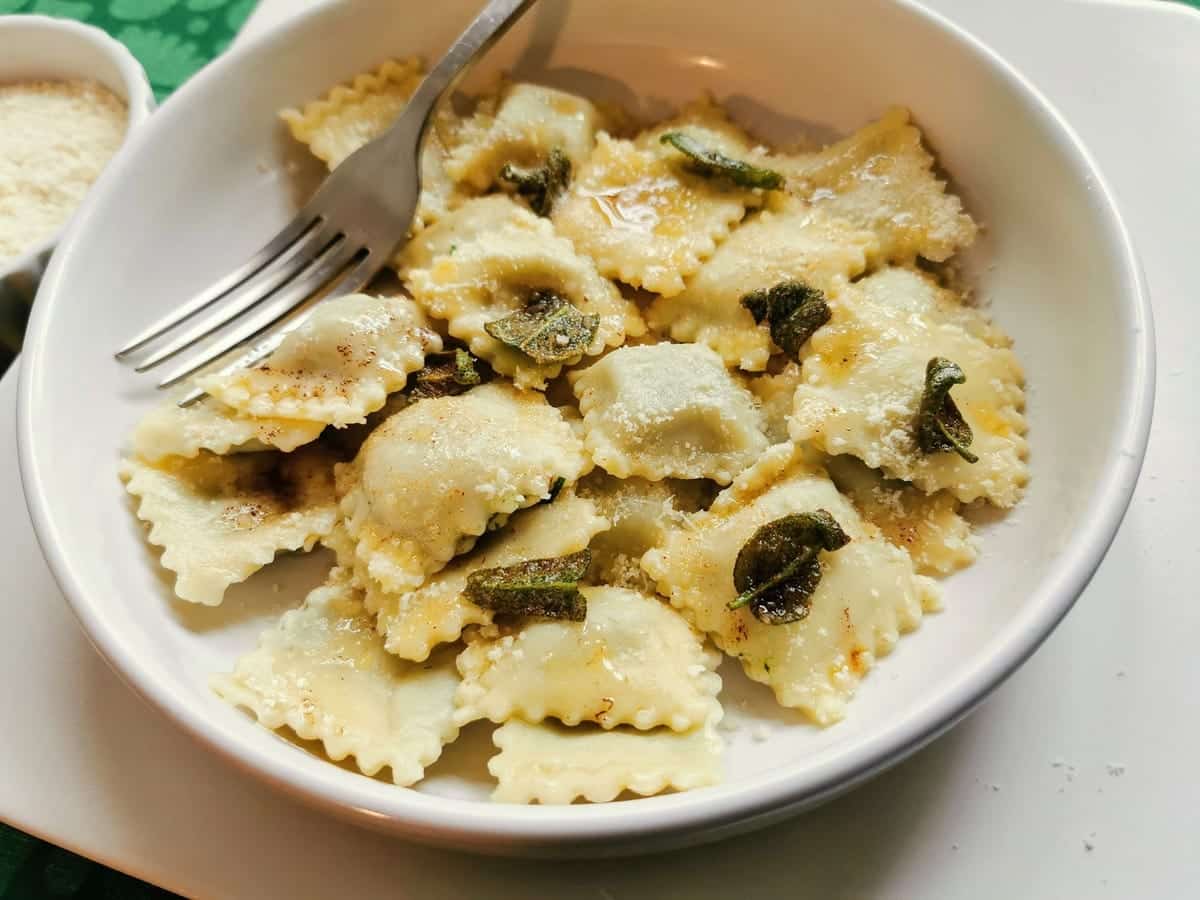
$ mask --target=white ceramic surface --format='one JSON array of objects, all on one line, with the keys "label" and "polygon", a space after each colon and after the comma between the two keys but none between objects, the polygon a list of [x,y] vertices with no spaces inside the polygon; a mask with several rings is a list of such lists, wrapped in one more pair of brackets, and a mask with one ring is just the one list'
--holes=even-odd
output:
[{"label": "white ceramic surface", "polygon": [[[411,26],[366,7],[324,14],[217,64],[168,104],[83,212],[78,230],[57,256],[31,329],[21,388],[21,459],[35,524],[56,576],[100,649],[141,692],[209,744],[307,797],[360,820],[429,841],[501,851],[554,847],[642,849],[744,827],[818,801],[910,751],[956,719],[1036,647],[1090,577],[1115,529],[1134,481],[1149,421],[1152,359],[1149,313],[1127,241],[1101,180],[1068,132],[1012,72],[954,29],[902,5],[864,2],[854,30],[828,6],[806,5],[788,11],[793,28],[766,27],[764,17],[741,17],[737,28],[658,3],[650,10],[631,3],[544,6],[532,32],[544,40],[566,21],[557,46],[525,48],[528,30],[513,35],[496,64],[524,49],[522,66],[555,83],[621,91],[619,84],[580,75],[580,66],[620,75],[641,91],[678,99],[706,86],[844,131],[896,100],[912,104],[973,209],[990,227],[977,261],[982,294],[1014,337],[1030,375],[1034,489],[1017,515],[985,529],[985,558],[949,586],[947,612],[930,620],[869,678],[845,723],[822,733],[776,710],[763,692],[727,672],[736,717],[769,725],[772,740],[754,744],[743,729],[729,747],[727,785],[706,791],[602,807],[516,809],[476,803],[484,751],[454,753],[461,770],[441,772],[425,793],[400,790],[323,764],[253,726],[206,693],[205,678],[251,644],[258,629],[298,593],[266,591],[273,578],[255,580],[216,615],[163,602],[163,589],[112,473],[122,435],[151,397],[107,357],[107,350],[164,302],[204,282],[281,223],[293,199],[281,165],[288,152],[270,115],[387,54],[420,49]],[[466,3],[450,3],[430,16],[422,39],[436,47],[462,19]],[[74,325],[95,297],[122,297],[83,332]],[[804,46],[804,79],[780,68]],[[244,100],[237,110],[218,101],[237,82]],[[763,125],[767,112],[741,100],[734,105]],[[268,56],[255,81],[243,80],[241,70]],[[292,583],[314,576],[293,565]],[[204,144],[202,134],[226,136],[219,145]]]},{"label": "white ceramic surface", "polygon": [[[125,46],[100,29],[74,21],[39,15],[0,16],[0,83],[29,79],[61,80],[72,79],[87,79],[99,82],[127,103],[129,112],[127,136],[154,110],[155,103],[145,71]],[[29,248],[18,256],[0,260],[0,283],[19,274],[31,273],[30,284],[35,284],[47,257],[70,222],[59,231]]]}]

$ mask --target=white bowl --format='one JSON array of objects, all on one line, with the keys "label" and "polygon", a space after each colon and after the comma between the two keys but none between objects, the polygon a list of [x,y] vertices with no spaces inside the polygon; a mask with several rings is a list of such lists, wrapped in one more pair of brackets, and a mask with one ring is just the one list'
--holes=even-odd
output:
[{"label": "white bowl", "polygon": [[726,665],[726,704],[731,720],[768,727],[771,738],[757,743],[749,726],[729,735],[725,783],[705,790],[597,806],[519,807],[486,803],[487,728],[472,725],[419,790],[403,789],[333,766],[265,730],[209,693],[209,673],[226,669],[282,608],[295,604],[326,560],[297,559],[234,590],[216,612],[173,603],[115,476],[119,450],[136,418],[154,401],[152,386],[115,363],[110,354],[136,328],[240,261],[286,220],[302,192],[287,164],[305,158],[282,133],[274,114],[391,55],[437,52],[468,19],[477,0],[447,0],[397,13],[388,1],[323,7],[215,62],[164,105],[93,194],[50,267],[29,333],[19,393],[20,458],[27,498],[44,552],[74,611],[100,651],[136,690],[206,745],[258,776],[346,818],[430,843],[502,853],[580,854],[655,850],[763,825],[827,799],[903,758],[955,723],[1028,656],[1066,613],[1099,564],[1125,511],[1144,452],[1153,400],[1153,338],[1149,303],[1130,241],[1105,183],[1073,132],[1024,79],[984,46],[937,16],[907,2],[750,0],[737,4],[628,0],[543,4],[486,60],[485,71],[516,65],[520,74],[610,99],[683,100],[711,87],[751,124],[781,134],[799,121],[846,132],[898,101],[911,106],[971,210],[988,228],[970,262],[981,294],[1015,343],[1028,372],[1033,481],[1027,498],[1011,516],[983,526],[983,557],[948,583],[945,612],[931,617],[867,678],[845,721],[824,731],[808,725]]},{"label": "white bowl", "polygon": [[[38,15],[0,16],[0,84],[17,80],[38,79],[52,80],[87,79],[99,82],[127,103],[128,110],[126,138],[156,107],[145,71],[125,46],[97,28],[73,21]],[[58,230],[14,257],[0,259],[0,303],[31,302],[46,261],[68,225],[69,221]]]}]

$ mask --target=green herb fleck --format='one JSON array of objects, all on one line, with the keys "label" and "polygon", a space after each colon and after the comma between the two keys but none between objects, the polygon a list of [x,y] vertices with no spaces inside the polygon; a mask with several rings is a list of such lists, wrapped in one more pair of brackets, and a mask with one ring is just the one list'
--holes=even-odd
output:
[{"label": "green herb fleck", "polygon": [[426,365],[414,376],[408,394],[414,400],[435,398],[460,394],[483,381],[485,364],[465,349],[457,348],[451,351],[428,355]]},{"label": "green herb fleck", "polygon": [[521,310],[503,318],[485,324],[486,333],[507,345],[524,353],[539,364],[562,363],[582,355],[595,336],[600,320],[598,315],[584,315],[565,299],[550,291],[535,291],[527,305]]},{"label": "green herb fleck", "polygon": [[821,569],[818,553],[823,550],[833,553],[851,540],[827,511],[819,510],[812,513],[791,514],[768,523],[757,529],[738,554],[733,571],[734,587],[740,594],[727,605],[730,610],[749,605],[754,616],[766,624],[776,625],[799,621],[809,614],[812,596],[821,579]]},{"label": "green herb fleck", "polygon": [[456,253],[457,249],[457,243],[452,243],[449,248],[448,255],[452,256]]},{"label": "green herb fleck", "polygon": [[768,323],[772,340],[791,360],[799,362],[799,350],[816,331],[830,320],[831,312],[824,295],[820,290],[798,282],[790,281],[781,283],[769,289],[758,290],[745,295],[741,300],[741,305],[749,311],[757,324]]},{"label": "green herb fleck", "polygon": [[517,193],[528,201],[533,212],[540,216],[548,216],[555,201],[566,188],[571,178],[572,166],[570,158],[561,149],[555,148],[550,151],[546,161],[542,166],[532,169],[527,169],[508,164],[503,167],[499,175],[500,179],[514,185]]},{"label": "green herb fleck", "polygon": [[557,497],[567,482],[564,477],[560,476],[555,478],[549,489],[546,502],[553,502]]},{"label": "green herb fleck", "polygon": [[464,593],[469,600],[496,613],[566,619],[572,621],[583,621],[586,617],[586,601],[579,589],[579,583],[588,570],[591,560],[591,551],[586,549],[563,557],[531,560],[509,566],[479,570],[469,575]]},{"label": "green herb fleck", "polygon": [[918,417],[917,432],[917,443],[922,452],[928,454],[952,450],[969,463],[977,463],[978,457],[968,449],[973,440],[973,433],[950,394],[952,387],[966,383],[966,377],[960,366],[947,358],[933,357],[927,364],[924,389]]},{"label": "green herb fleck", "polygon": [[785,182],[784,175],[774,170],[757,167],[746,162],[728,157],[718,151],[703,146],[685,132],[674,131],[663,134],[659,141],[671,146],[691,159],[695,170],[700,174],[709,177],[720,176],[725,177],[741,187],[771,190],[781,189]]}]

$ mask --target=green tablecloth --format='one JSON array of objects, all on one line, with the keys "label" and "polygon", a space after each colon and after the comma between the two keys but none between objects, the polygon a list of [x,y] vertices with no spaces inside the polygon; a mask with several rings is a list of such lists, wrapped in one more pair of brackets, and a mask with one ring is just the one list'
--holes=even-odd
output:
[{"label": "green tablecloth", "polygon": [[[0,0],[0,14],[34,13],[78,19],[103,28],[126,45],[144,66],[160,101],[228,46],[258,0]],[[39,900],[43,898],[103,898],[107,900],[137,900],[173,896],[165,892],[0,824],[0,900]]]}]

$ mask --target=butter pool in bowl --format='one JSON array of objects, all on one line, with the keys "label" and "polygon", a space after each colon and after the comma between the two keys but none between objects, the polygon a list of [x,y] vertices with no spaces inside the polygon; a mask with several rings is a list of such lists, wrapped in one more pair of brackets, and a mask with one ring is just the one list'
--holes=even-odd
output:
[{"label": "butter pool in bowl", "polygon": [[129,134],[153,109],[153,98],[144,70],[125,47],[98,29],[67,20],[35,15],[0,16],[0,344],[11,353],[20,347],[23,326],[46,261],[79,204]]},{"label": "butter pool in bowl", "polygon": [[[213,675],[227,675],[269,634],[259,649],[294,648],[307,625],[359,604],[344,572],[310,595],[326,579],[334,552],[346,557],[328,498],[290,521],[304,528],[294,547],[308,546],[311,530],[333,549],[276,560],[267,570],[229,588],[213,579],[175,583],[135,516],[166,470],[152,466],[132,474],[141,507],[115,475],[131,451],[130,433],[163,398],[116,364],[110,353],[143,322],[228,270],[283,223],[342,147],[317,145],[308,115],[278,115],[329,94],[332,85],[398,83],[412,73],[389,59],[434,58],[476,5],[462,0],[397,19],[388,2],[317,9],[256,44],[234,51],[176,94],[112,167],[52,262],[32,321],[19,396],[22,474],[40,543],[79,620],[105,656],[151,703],[242,768],[338,815],[417,840],[496,853],[584,854],[643,851],[707,840],[809,808],[903,758],[962,717],[1037,647],[1072,605],[1113,538],[1141,466],[1153,395],[1152,319],[1129,238],[1095,166],[1070,129],[1025,81],[987,48],[912,4],[867,0],[839,4],[746,3],[734,13],[725,5],[674,2],[543,3],[491,55],[466,89],[486,89],[499,72],[587,97],[602,112],[616,108],[658,122],[708,92],[743,129],[776,147],[821,146],[877,120],[896,126],[893,105],[908,109],[980,229],[959,226],[938,232],[956,246],[975,238],[952,273],[936,268],[954,254],[926,247],[907,284],[933,273],[970,289],[973,303],[1011,338],[1030,390],[1024,407],[1031,450],[1024,496],[1004,516],[971,514],[982,552],[971,566],[940,581],[941,608],[900,639],[886,658],[847,661],[848,671],[875,664],[842,707],[780,705],[764,684],[769,657],[748,676],[729,658],[721,666],[718,769],[676,791],[609,803],[556,804],[530,704],[498,729],[481,719],[508,714],[470,689],[448,727],[432,735],[438,745],[460,725],[458,737],[437,761],[418,753],[422,773],[385,754],[348,752],[343,719],[323,734],[324,744],[295,741],[327,713],[329,682],[294,708],[255,709],[272,732],[213,692]],[[567,375],[551,403],[579,406],[583,423],[528,395],[559,375],[495,351],[484,339],[470,347],[489,358],[501,377],[461,395],[481,418],[512,411],[521,459],[553,455],[573,480],[592,463],[620,479],[634,472],[589,437],[586,459],[572,442],[590,419],[648,391],[628,366],[669,352],[699,398],[767,364],[732,353],[723,340],[651,344],[625,319],[629,345]],[[639,289],[621,291],[580,263],[587,298],[643,309],[655,331],[673,331],[659,298],[684,295],[668,273],[639,273],[604,260],[603,229],[614,211],[631,226],[646,224],[639,205],[588,181],[594,148],[548,221],[503,194],[459,204],[476,212],[445,233],[456,211],[428,206],[404,276],[418,303],[433,309],[439,288],[479,258],[480,236],[533,236],[531,253],[570,248]],[[339,469],[341,501],[400,528],[438,497],[387,495],[388,473],[420,454],[431,425],[425,398],[389,417],[350,465]],[[735,452],[696,472],[714,482],[717,515],[809,465],[791,450],[765,447],[770,440],[808,440],[838,413],[754,434],[773,390],[720,419],[743,438]],[[409,649],[416,679],[429,679],[395,709],[370,721],[404,722],[406,711],[449,701],[461,674],[465,680],[505,655],[475,644],[458,657],[457,673],[441,657],[461,650],[450,640],[426,657]],[[686,773],[708,757],[709,735],[691,730],[703,702],[667,723],[697,743],[664,753],[621,752],[627,787],[649,794],[654,769]],[[709,652],[666,602],[642,595],[653,629],[710,701]],[[348,642],[339,659],[356,700],[380,696],[357,675],[387,670],[387,648],[354,614],[332,631]],[[547,501],[498,511],[499,539],[587,495],[587,483],[554,499],[552,482],[522,487],[522,498]],[[708,564],[666,544],[640,562],[662,593],[687,580],[702,585]],[[254,709],[282,668],[258,681],[217,679],[219,694]],[[746,228],[779,217],[778,201],[753,197],[723,221]],[[645,467],[671,453],[670,437],[641,446],[644,477],[657,484],[667,470]],[[589,614],[607,620],[622,606],[609,590],[584,589]],[[603,530],[586,502],[550,536]],[[513,776],[532,786],[542,805],[517,805],[530,792],[487,798]],[[823,486],[822,503],[842,524],[856,520],[848,502]],[[405,568],[379,568],[385,591],[410,584]],[[975,420],[977,445],[1004,433],[1003,423]],[[875,291],[879,273],[848,281],[845,290]],[[222,402],[242,402],[238,385],[211,385]],[[767,356],[774,340],[748,329],[747,341]],[[548,657],[571,658],[572,645],[541,644]],[[832,554],[872,545],[862,530]],[[523,772],[488,763],[525,753]],[[643,653],[643,690],[658,670]],[[959,317],[982,335],[978,309]],[[872,154],[852,178],[868,184]],[[740,146],[754,162],[769,164],[754,146]],[[186,433],[161,431],[160,440],[188,441]],[[326,120],[337,107],[318,106],[312,114]],[[828,353],[851,372],[849,354]],[[612,430],[638,418],[609,417]],[[711,260],[721,244],[698,247]],[[246,507],[234,525],[256,520]]]}]

